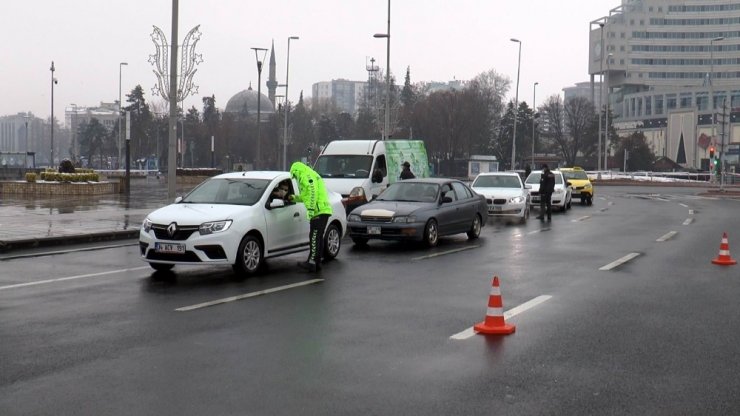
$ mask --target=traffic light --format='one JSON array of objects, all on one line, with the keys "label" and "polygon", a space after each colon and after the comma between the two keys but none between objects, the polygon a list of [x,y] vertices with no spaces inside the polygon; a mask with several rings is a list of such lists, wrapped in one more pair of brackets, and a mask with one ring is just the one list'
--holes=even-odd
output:
[{"label": "traffic light", "polygon": [[713,160],[714,158],[715,152],[715,148],[712,146],[710,146],[709,151],[709,158]]}]

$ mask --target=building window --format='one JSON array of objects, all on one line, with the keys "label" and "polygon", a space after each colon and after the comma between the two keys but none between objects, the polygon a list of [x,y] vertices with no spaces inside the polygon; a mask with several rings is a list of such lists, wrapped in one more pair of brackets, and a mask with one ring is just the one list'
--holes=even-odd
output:
[{"label": "building window", "polygon": [[659,96],[655,96],[655,115],[662,115],[664,112],[664,100],[662,95],[657,95]]},{"label": "building window", "polygon": [[647,116],[651,116],[652,114],[652,97],[645,97],[645,115]]},{"label": "building window", "polygon": [[666,97],[666,109],[669,110],[676,109],[677,107],[677,99],[675,94],[667,94]]},{"label": "building window", "polygon": [[692,100],[691,93],[682,93],[680,96],[680,108],[688,108],[692,107]]},{"label": "building window", "polygon": [[700,111],[704,111],[708,109],[708,94],[705,92],[701,92],[696,94],[696,105],[698,110]]}]

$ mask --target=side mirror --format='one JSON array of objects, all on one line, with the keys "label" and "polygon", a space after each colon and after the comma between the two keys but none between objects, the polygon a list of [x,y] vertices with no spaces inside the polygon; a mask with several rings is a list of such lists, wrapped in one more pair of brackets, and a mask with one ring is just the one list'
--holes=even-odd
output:
[{"label": "side mirror", "polygon": [[181,202],[183,199],[183,197],[181,196],[179,196],[175,198],[174,202],[177,203]]},{"label": "side mirror", "polygon": [[532,189],[532,185],[530,184],[525,184],[525,189],[530,189],[530,190]]},{"label": "side mirror", "polygon": [[443,196],[440,201],[441,205],[443,203],[450,203],[452,202],[452,198],[447,196]]},{"label": "side mirror", "polygon": [[268,209],[271,209],[278,208],[286,206],[286,204],[284,200],[280,199],[274,199],[270,201],[268,205]]},{"label": "side mirror", "polygon": [[572,185],[570,181],[566,181],[566,186],[571,187],[569,186],[573,186]]}]

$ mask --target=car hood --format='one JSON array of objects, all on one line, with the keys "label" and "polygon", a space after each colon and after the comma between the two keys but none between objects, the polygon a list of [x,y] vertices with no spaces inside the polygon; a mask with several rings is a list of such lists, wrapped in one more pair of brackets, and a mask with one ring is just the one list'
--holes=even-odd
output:
[{"label": "car hood", "polygon": [[216,204],[203,204],[175,203],[156,210],[148,215],[149,220],[156,224],[169,224],[175,221],[179,225],[199,225],[204,222],[232,219],[239,213],[243,213],[254,208],[251,206]]},{"label": "car hood", "polygon": [[504,188],[482,187],[471,188],[478,193],[488,198],[511,198],[517,196],[522,196],[526,194],[525,189],[515,188]]},{"label": "car hood", "polygon": [[327,189],[338,193],[344,196],[349,195],[352,189],[356,187],[361,187],[366,178],[323,178],[323,180]]},{"label": "car hood", "polygon": [[429,208],[435,206],[437,203],[417,202],[389,201],[373,201],[357,208],[352,211],[353,213],[363,215],[363,212],[370,210],[379,212],[380,213],[385,212],[389,213],[388,216],[399,215],[409,215],[421,208]]}]

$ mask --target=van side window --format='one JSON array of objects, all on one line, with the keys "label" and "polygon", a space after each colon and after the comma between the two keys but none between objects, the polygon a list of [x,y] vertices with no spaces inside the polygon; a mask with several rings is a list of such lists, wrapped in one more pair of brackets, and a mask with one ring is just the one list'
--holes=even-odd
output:
[{"label": "van side window", "polygon": [[384,155],[379,155],[376,160],[375,169],[381,170],[383,177],[387,176],[387,169],[385,157]]}]

